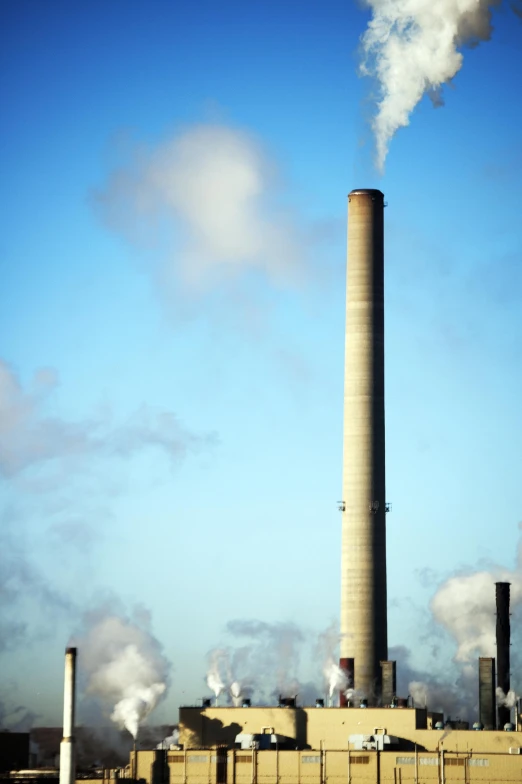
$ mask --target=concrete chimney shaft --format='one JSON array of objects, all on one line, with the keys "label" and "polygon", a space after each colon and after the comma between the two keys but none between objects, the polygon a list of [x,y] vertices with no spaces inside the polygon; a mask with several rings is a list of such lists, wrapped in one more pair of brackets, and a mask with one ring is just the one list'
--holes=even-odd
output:
[{"label": "concrete chimney shaft", "polygon": [[343,497],[341,628],[341,658],[354,658],[354,687],[372,702],[379,696],[381,688],[381,662],[388,659],[387,632],[385,452],[384,363],[384,253],[383,240],[384,196],[379,190],[362,189],[352,191],[348,197],[348,251],[346,317],[343,457]]},{"label": "concrete chimney shaft", "polygon": [[75,761],[75,739],[74,735],[75,723],[76,681],[76,662],[77,648],[67,648],[65,658],[64,699],[63,732],[63,739],[60,746],[60,780],[59,784],[74,784],[76,778]]}]

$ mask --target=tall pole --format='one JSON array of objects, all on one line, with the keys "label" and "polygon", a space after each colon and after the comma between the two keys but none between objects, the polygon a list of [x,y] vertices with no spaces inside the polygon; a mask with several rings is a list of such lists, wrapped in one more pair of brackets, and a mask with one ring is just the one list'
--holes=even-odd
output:
[{"label": "tall pole", "polygon": [[75,758],[75,713],[76,691],[76,666],[77,648],[71,647],[66,649],[65,660],[64,695],[63,734],[63,738],[60,747],[60,771],[59,784],[74,784],[76,779]]},{"label": "tall pole", "polygon": [[384,244],[383,240],[384,196],[379,190],[357,189],[348,195],[348,254],[346,308],[343,463],[341,634],[341,659],[354,659],[354,688],[372,704],[376,702],[381,689],[381,662],[388,659],[387,638],[386,533],[385,450],[384,371]]}]

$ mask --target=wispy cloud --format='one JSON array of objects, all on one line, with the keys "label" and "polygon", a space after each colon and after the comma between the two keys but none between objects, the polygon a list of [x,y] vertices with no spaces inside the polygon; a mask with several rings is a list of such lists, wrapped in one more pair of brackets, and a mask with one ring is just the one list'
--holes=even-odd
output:
[{"label": "wispy cloud", "polygon": [[12,367],[0,360],[0,475],[10,478],[36,465],[66,462],[68,469],[73,470],[74,460],[97,456],[128,458],[147,447],[157,448],[172,461],[178,461],[190,450],[202,447],[215,441],[215,436],[194,434],[184,427],[173,412],[157,410],[144,404],[121,424],[114,424],[106,412],[76,422],[46,414],[46,402],[58,384],[58,374],[53,370],[45,369],[36,371],[28,389],[24,389]]},{"label": "wispy cloud", "polygon": [[134,160],[111,174],[105,187],[95,195],[95,201],[105,221],[113,228],[134,239],[146,237],[154,242],[168,260],[164,278],[173,275],[178,283],[194,291],[208,290],[224,280],[233,280],[252,272],[259,273],[275,285],[295,284],[306,270],[308,256],[302,221],[286,205],[276,165],[253,135],[228,126],[199,124],[186,128],[152,150],[135,150]]},{"label": "wispy cloud", "polygon": [[0,548],[2,555],[0,562],[0,653],[14,649],[22,643],[39,635],[42,631],[33,627],[29,628],[25,612],[26,604],[35,601],[47,620],[51,617],[72,615],[75,609],[72,601],[53,586],[29,553],[20,531],[20,521],[18,512],[10,506],[0,516]]}]

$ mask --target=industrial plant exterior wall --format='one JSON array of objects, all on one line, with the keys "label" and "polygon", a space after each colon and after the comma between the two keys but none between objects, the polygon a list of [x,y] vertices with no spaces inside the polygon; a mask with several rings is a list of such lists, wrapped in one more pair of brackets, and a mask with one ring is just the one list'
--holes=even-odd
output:
[{"label": "industrial plant exterior wall", "polygon": [[138,757],[143,757],[138,766],[142,779],[148,784],[245,784],[371,784],[404,784],[408,783],[425,784],[459,782],[469,784],[509,784],[522,781],[522,756],[507,753],[499,754],[470,752],[450,753],[442,751],[432,752],[366,752],[342,750],[310,751],[270,751],[211,749],[196,752],[171,749],[164,752],[166,767],[164,780],[150,778],[156,766],[158,752],[139,752]]},{"label": "industrial plant exterior wall", "polygon": [[384,371],[384,323],[383,194],[377,190],[356,190],[349,193],[345,361],[343,461],[343,513],[341,587],[341,658],[354,658],[354,685],[370,701],[380,690],[381,671],[380,662],[388,659],[387,642],[386,538]]},{"label": "industrial plant exterior wall", "polygon": [[217,746],[233,746],[236,735],[243,733],[255,734],[269,731],[295,740],[296,746],[313,750],[327,749],[332,750],[349,748],[349,737],[356,734],[371,735],[379,733],[398,737],[400,749],[412,748],[416,745],[429,751],[437,751],[441,746],[448,752],[455,752],[465,749],[484,752],[508,753],[510,748],[522,747],[522,732],[487,731],[482,732],[446,729],[436,730],[430,728],[441,718],[440,714],[430,715],[425,708],[388,709],[384,708],[279,708],[275,707],[239,708],[228,707],[198,708],[182,708],[179,717],[180,744],[187,749],[195,749]]},{"label": "industrial plant exterior wall", "polygon": [[247,708],[213,707],[204,709],[200,707],[180,707],[179,712],[180,744],[189,748],[219,745],[233,746],[236,736],[242,732],[255,734],[261,732],[263,728],[272,728],[273,733],[296,739],[298,743],[305,742],[306,728],[303,721],[303,709],[269,707],[253,707]]}]

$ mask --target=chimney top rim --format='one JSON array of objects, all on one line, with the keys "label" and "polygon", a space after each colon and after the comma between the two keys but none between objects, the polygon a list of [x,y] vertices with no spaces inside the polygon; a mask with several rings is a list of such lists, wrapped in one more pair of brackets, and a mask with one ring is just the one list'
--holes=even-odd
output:
[{"label": "chimney top rim", "polygon": [[347,196],[360,195],[367,195],[375,197],[382,197],[384,200],[384,195],[381,190],[375,189],[356,188],[351,191]]}]

